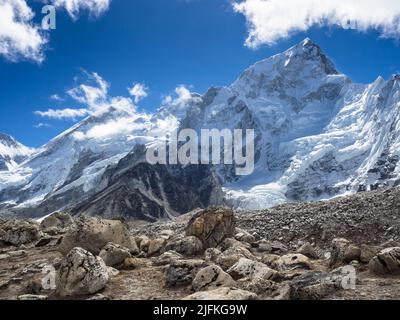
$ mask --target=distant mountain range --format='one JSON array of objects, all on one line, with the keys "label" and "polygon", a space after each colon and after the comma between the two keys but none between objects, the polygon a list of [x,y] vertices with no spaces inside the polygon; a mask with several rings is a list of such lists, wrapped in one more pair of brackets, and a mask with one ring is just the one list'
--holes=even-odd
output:
[{"label": "distant mountain range", "polygon": [[[203,96],[195,94],[183,104],[167,104],[154,114],[143,114],[117,104],[90,116],[37,150],[24,147],[9,136],[0,135],[0,211],[2,215],[43,216],[57,210],[66,210],[76,214],[82,213],[107,217],[124,216],[151,220],[179,215],[197,207],[204,207],[212,204],[251,209],[267,208],[282,203],[326,199],[345,194],[398,185],[400,181],[400,75],[393,75],[388,81],[380,77],[372,84],[358,84],[337,70],[332,62],[315,43],[308,39],[282,53],[259,62],[249,68],[230,86],[209,89]],[[248,176],[236,176],[232,167],[228,165],[209,166],[151,165],[146,163],[144,155],[147,146],[154,143],[154,134],[161,132],[165,135],[178,128],[205,129],[254,129],[256,134],[255,149],[255,172]]]}]

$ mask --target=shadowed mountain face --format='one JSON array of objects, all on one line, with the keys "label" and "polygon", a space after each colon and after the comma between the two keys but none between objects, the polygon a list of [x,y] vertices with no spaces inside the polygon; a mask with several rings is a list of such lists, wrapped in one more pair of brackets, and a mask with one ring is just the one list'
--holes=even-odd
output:
[{"label": "shadowed mountain face", "polygon": [[[249,68],[230,86],[209,89],[204,95],[193,94],[187,101],[163,106],[157,113],[149,115],[118,106],[113,106],[84,120],[51,141],[21,164],[0,173],[0,213],[42,216],[57,210],[70,210],[74,213],[105,216],[122,216],[151,219],[170,217],[211,204],[223,204],[242,209],[261,209],[288,202],[328,199],[340,195],[379,188],[396,186],[400,180],[400,76],[396,75],[387,80],[379,78],[372,84],[356,84],[340,72],[316,44],[308,39],[282,53],[259,62]],[[155,142],[154,136],[167,136],[172,130],[191,128],[199,132],[203,129],[253,129],[255,133],[255,172],[248,176],[236,176],[232,166],[151,166],[144,159],[144,147]],[[108,134],[110,127],[124,130]]]}]

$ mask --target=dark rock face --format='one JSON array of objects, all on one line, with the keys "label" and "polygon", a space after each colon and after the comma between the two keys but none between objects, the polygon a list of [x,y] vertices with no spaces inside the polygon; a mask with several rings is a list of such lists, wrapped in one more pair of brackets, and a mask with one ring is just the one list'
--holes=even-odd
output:
[{"label": "dark rock face", "polygon": [[92,216],[113,217],[117,216],[142,219],[150,221],[179,215],[190,211],[198,207],[202,208],[223,202],[223,195],[221,187],[213,171],[207,166],[190,165],[185,167],[174,165],[150,165],[144,160],[145,152],[144,146],[137,146],[131,154],[121,160],[117,166],[108,168],[104,175],[100,185],[105,186],[101,191],[70,209],[73,214],[83,214]]},{"label": "dark rock face", "polygon": [[186,234],[189,236],[195,236],[201,240],[204,248],[213,248],[217,246],[225,239],[233,236],[235,231],[235,217],[233,212],[231,209],[215,208],[211,208],[200,212],[193,216],[186,229]]}]

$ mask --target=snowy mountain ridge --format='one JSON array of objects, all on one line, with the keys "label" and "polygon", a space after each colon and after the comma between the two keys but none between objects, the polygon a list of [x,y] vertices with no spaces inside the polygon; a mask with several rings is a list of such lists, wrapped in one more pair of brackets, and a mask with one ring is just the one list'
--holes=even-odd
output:
[{"label": "snowy mountain ridge", "polygon": [[[56,210],[81,208],[93,214],[122,215],[137,217],[170,217],[191,209],[191,204],[179,205],[179,195],[201,207],[208,204],[227,204],[236,208],[256,209],[269,207],[285,202],[327,199],[349,193],[399,185],[400,178],[400,75],[394,75],[387,81],[380,77],[372,85],[356,84],[339,72],[318,45],[307,39],[282,53],[259,62],[249,68],[230,86],[210,89],[203,95],[193,94],[183,101],[171,101],[154,114],[139,113],[121,104],[117,104],[87,118],[54,139],[13,170],[0,172],[0,211],[4,214],[44,215]],[[232,166],[218,166],[201,169],[149,166],[143,162],[141,146],[153,144],[156,136],[165,136],[176,128],[209,129],[254,129],[256,134],[255,149],[255,170],[252,175],[241,177],[235,175]],[[193,176],[204,185],[195,184],[202,193],[197,195],[193,187]]]},{"label": "snowy mountain ridge", "polygon": [[12,137],[6,134],[0,133],[0,171],[6,171],[11,170],[15,168],[29,156],[34,153],[34,149],[26,147],[17,141]]}]

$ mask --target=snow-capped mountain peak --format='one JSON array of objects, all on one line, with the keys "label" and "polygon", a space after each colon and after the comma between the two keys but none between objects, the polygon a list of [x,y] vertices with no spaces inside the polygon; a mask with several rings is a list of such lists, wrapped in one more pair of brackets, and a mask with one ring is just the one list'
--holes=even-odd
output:
[{"label": "snow-capped mountain peak", "polygon": [[12,137],[4,133],[0,133],[0,171],[6,171],[11,170],[15,168],[30,155],[34,152],[34,149],[25,146],[17,141]]},{"label": "snow-capped mountain peak", "polygon": [[[356,84],[338,70],[320,47],[308,38],[286,51],[256,63],[243,72],[233,84],[218,88],[211,88],[203,95],[194,94],[182,87],[175,98],[168,98],[156,114],[143,114],[130,107],[129,101],[117,99],[112,106],[92,115],[52,140],[13,171],[0,172],[0,212],[45,215],[48,211],[73,207],[74,214],[84,210],[93,214],[106,212],[108,216],[122,214],[138,217],[164,217],[182,213],[193,205],[202,205],[222,202],[236,208],[263,208],[286,202],[326,199],[343,194],[400,184],[400,75],[394,75],[387,81],[381,77],[371,84]],[[230,166],[213,166],[198,168],[150,166],[142,162],[144,146],[151,144],[156,136],[164,136],[176,128],[209,129],[253,129],[255,133],[255,169],[253,175],[237,177]],[[181,197],[193,201],[182,206]]]}]

